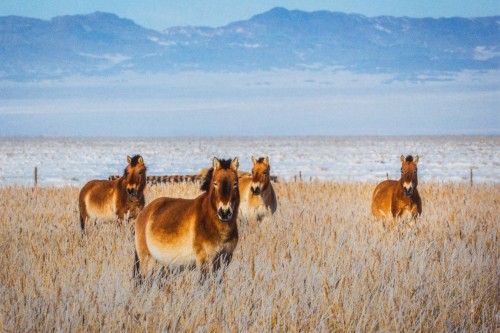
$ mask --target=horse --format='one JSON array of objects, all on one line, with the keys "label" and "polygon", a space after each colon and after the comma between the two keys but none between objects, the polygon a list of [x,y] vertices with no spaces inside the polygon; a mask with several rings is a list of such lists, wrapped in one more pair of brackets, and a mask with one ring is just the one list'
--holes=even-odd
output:
[{"label": "horse", "polygon": [[228,265],[238,242],[237,218],[240,200],[237,171],[239,165],[238,158],[227,160],[214,158],[212,162],[212,168],[208,171],[200,188],[204,193],[193,199],[187,199],[163,197],[157,198],[146,206],[139,215],[135,224],[135,261],[133,275],[141,280],[150,270],[152,259],[169,268],[192,268],[197,267],[201,272],[204,279],[211,267],[214,272],[220,269],[222,263]]},{"label": "horse", "polygon": [[417,172],[417,167],[419,156],[415,156],[415,158],[411,155],[406,156],[402,155],[400,159],[402,164],[401,171],[401,177],[399,181],[393,180],[387,180],[380,183],[376,186],[373,195],[371,209],[373,214],[380,220],[396,221],[398,219],[416,219],[422,212],[422,203],[417,188],[418,183]]},{"label": "horse", "polygon": [[146,173],[147,169],[142,156],[136,155],[132,157],[127,156],[128,163],[122,176],[115,180],[92,180],[84,185],[79,194],[80,225],[82,230],[85,230],[85,224],[87,219],[110,220],[117,217],[122,220],[128,212],[130,218],[135,218],[144,207],[145,201],[143,193],[146,185]]},{"label": "horse", "polygon": [[246,218],[248,220],[253,220],[262,221],[262,219],[273,214],[277,209],[278,204],[276,195],[271,182],[269,158],[267,157],[262,157],[257,160],[253,155],[251,159],[253,164],[252,173],[249,177],[240,177],[239,182],[241,198],[240,207],[240,219]]}]

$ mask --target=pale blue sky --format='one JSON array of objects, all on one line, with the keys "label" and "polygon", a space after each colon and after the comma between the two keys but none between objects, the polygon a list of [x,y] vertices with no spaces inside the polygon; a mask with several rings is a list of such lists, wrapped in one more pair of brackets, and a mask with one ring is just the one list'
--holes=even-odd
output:
[{"label": "pale blue sky", "polygon": [[319,0],[298,1],[260,0],[243,1],[223,0],[115,0],[0,0],[0,16],[15,15],[48,19],[55,16],[81,14],[86,14],[96,11],[111,12],[123,17],[128,18],[145,27],[159,30],[178,25],[209,26],[213,27],[222,26],[234,21],[247,19],[256,14],[264,12],[274,7],[279,6],[289,9],[298,9],[308,11],[320,10],[339,11],[350,13],[357,13],[369,16],[389,15],[394,16],[425,17],[450,17],[455,16],[472,17],[500,15],[500,0],[420,0],[416,1],[404,0],[339,0],[335,1]]}]

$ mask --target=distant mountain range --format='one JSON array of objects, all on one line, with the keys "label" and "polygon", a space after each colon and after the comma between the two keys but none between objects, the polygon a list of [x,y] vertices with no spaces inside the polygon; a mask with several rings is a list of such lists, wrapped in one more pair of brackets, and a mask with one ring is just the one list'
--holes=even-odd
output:
[{"label": "distant mountain range", "polygon": [[344,68],[356,72],[387,72],[410,73],[437,71],[483,70],[500,69],[500,16],[475,18],[442,18],[374,17],[325,11],[307,12],[275,8],[262,14],[218,28],[200,27],[175,27],[162,31],[147,29],[113,14],[98,12],[92,14],[56,17],[48,21],[14,16],[0,17],[0,79],[21,81],[64,77],[70,75],[112,75],[128,71],[143,73],[174,72],[190,70],[213,71],[252,71],[256,70]]}]

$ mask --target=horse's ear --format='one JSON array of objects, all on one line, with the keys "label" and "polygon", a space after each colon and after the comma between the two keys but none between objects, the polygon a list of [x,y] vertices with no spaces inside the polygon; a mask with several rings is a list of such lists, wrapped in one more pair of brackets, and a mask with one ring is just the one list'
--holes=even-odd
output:
[{"label": "horse's ear", "polygon": [[257,162],[257,159],[253,156],[252,155],[251,159],[254,166]]},{"label": "horse's ear", "polygon": [[213,169],[216,170],[220,168],[220,162],[215,156],[213,159]]},{"label": "horse's ear", "polygon": [[230,168],[235,172],[237,172],[237,170],[239,166],[239,164],[238,157],[235,157],[232,161],[230,165]]},{"label": "horse's ear", "polygon": [[132,159],[130,156],[127,156],[128,164],[130,164]]},{"label": "horse's ear", "polygon": [[405,157],[404,155],[401,155],[400,159],[402,163],[404,163],[406,158]]},{"label": "horse's ear", "polygon": [[265,164],[269,165],[269,158],[267,155],[265,158]]},{"label": "horse's ear", "polygon": [[140,156],[138,160],[139,165],[140,164],[144,164],[144,161],[142,156]]},{"label": "horse's ear", "polygon": [[419,158],[419,157],[417,154],[414,159],[415,164],[418,164]]}]

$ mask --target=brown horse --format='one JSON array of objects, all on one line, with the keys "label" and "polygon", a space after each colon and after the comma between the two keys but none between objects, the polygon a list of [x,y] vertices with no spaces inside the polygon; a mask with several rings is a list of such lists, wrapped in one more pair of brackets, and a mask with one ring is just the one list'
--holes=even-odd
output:
[{"label": "brown horse", "polygon": [[401,170],[401,177],[399,181],[391,180],[384,181],[377,185],[374,191],[371,208],[374,215],[378,218],[384,220],[395,221],[400,218],[405,219],[410,217],[414,219],[422,213],[422,203],[417,188],[418,183],[417,172],[417,164],[419,159],[418,155],[414,158],[410,155],[406,157],[402,155],[401,158],[402,165]]},{"label": "brown horse", "polygon": [[135,255],[134,276],[145,275],[150,269],[151,258],[168,267],[175,267],[179,268],[197,266],[205,277],[211,265],[213,270],[219,269],[222,261],[228,265],[231,260],[232,254],[238,242],[237,216],[240,200],[237,175],[238,159],[230,160],[221,160],[214,158],[212,167],[207,173],[201,186],[202,194],[194,199],[186,199],[162,197],[156,199],[146,206],[139,215],[136,221],[135,239],[136,251]]},{"label": "brown horse", "polygon": [[256,158],[252,156],[252,161],[253,165],[251,177],[240,177],[239,182],[241,199],[240,208],[240,219],[253,220],[261,221],[264,218],[275,212],[278,204],[275,192],[271,183],[269,158],[268,157],[256,159]]},{"label": "brown horse", "polygon": [[129,213],[129,218],[135,218],[145,205],[145,201],[143,193],[146,185],[146,168],[143,158],[139,154],[132,157],[128,156],[128,166],[124,169],[124,173],[120,178],[111,181],[107,180],[93,180],[88,182],[81,190],[79,196],[80,221],[82,230],[85,230],[85,223],[87,219],[111,220],[116,217],[122,220],[125,214]]}]

